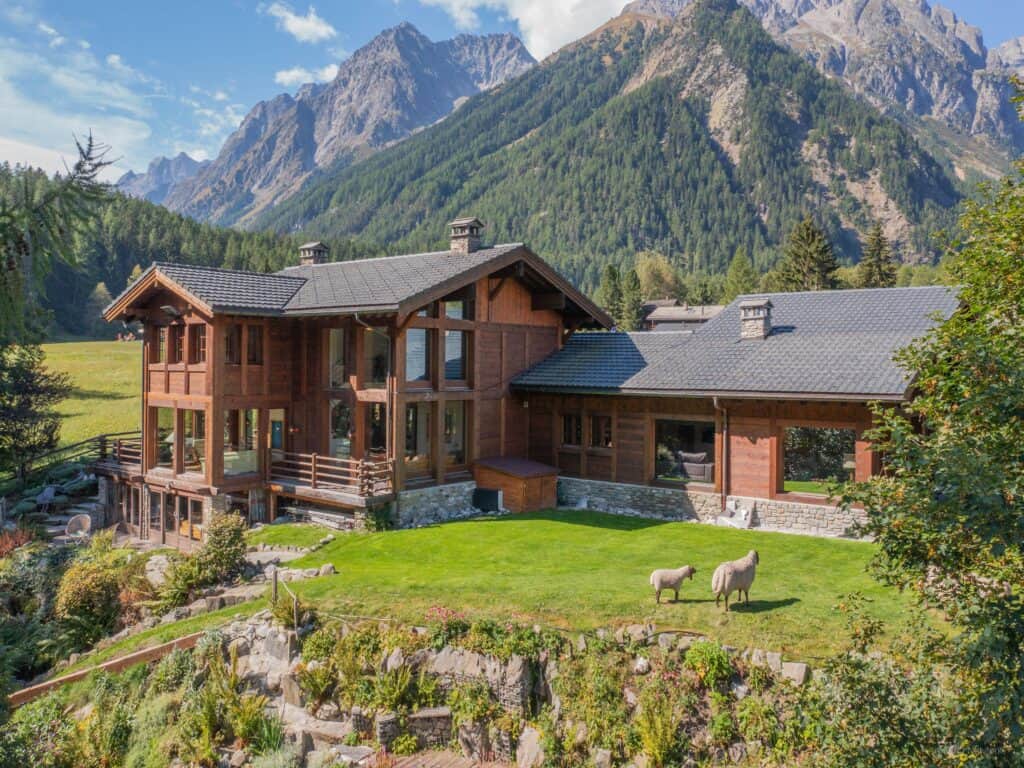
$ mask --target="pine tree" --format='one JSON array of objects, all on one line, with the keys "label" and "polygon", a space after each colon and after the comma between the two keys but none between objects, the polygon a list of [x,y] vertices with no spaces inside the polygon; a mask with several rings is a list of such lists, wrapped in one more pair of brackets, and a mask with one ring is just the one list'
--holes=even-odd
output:
[{"label": "pine tree", "polygon": [[868,234],[863,249],[863,256],[857,268],[857,281],[860,288],[892,287],[896,284],[897,268],[891,246],[883,231],[880,223],[875,223]]},{"label": "pine tree", "polygon": [[614,264],[607,264],[602,273],[597,299],[601,307],[618,323],[622,310],[623,297],[621,280],[618,269]]},{"label": "pine tree", "polygon": [[639,277],[635,269],[631,269],[626,274],[622,284],[622,294],[621,313],[618,319],[618,327],[625,331],[634,331],[639,329],[642,321],[643,299]]},{"label": "pine tree", "polygon": [[723,303],[728,303],[740,295],[754,292],[758,289],[759,278],[750,259],[743,248],[739,248],[734,255],[725,278],[724,291],[722,299]]},{"label": "pine tree", "polygon": [[826,233],[808,216],[798,224],[789,235],[784,250],[784,258],[778,269],[781,286],[787,291],[811,291],[833,289],[836,284],[835,273],[839,266],[834,254],[833,247]]},{"label": "pine tree", "polygon": [[127,280],[126,287],[132,284],[138,280],[141,277],[143,270],[140,264],[136,264],[132,269]]},{"label": "pine tree", "polygon": [[59,441],[61,416],[55,411],[55,406],[67,397],[71,389],[68,375],[50,372],[43,366],[44,354],[39,346],[23,345],[0,346],[0,469],[15,469],[20,476],[24,474],[24,468],[37,456],[56,447]]}]

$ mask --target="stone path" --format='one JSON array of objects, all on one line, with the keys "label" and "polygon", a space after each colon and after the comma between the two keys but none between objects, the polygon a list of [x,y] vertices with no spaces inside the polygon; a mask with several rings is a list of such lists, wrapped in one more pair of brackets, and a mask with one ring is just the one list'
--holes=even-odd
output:
[{"label": "stone path", "polygon": [[399,757],[393,764],[394,768],[508,768],[508,764],[496,762],[482,763],[449,751],[442,752],[426,752],[404,757]]},{"label": "stone path", "polygon": [[276,562],[284,563],[304,556],[307,552],[299,552],[288,550],[269,549],[246,552],[246,560],[261,567]]}]

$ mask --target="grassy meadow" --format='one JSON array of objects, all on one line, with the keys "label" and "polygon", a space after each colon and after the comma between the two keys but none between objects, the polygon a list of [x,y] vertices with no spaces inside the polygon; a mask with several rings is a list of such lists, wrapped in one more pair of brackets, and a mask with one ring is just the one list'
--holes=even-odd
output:
[{"label": "grassy meadow", "polygon": [[68,445],[102,433],[115,433],[139,429],[141,401],[141,364],[142,346],[140,342],[94,341],[65,341],[43,345],[47,365],[50,369],[69,374],[73,388],[70,397],[57,408],[63,416],[60,445]]}]

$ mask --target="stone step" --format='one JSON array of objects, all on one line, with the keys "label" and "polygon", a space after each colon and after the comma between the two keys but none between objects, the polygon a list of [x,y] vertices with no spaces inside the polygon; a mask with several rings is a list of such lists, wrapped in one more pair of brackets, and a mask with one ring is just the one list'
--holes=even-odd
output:
[{"label": "stone step", "polygon": [[409,756],[398,758],[393,764],[393,768],[508,768],[509,764],[496,762],[482,763],[449,751],[441,752],[424,752]]}]

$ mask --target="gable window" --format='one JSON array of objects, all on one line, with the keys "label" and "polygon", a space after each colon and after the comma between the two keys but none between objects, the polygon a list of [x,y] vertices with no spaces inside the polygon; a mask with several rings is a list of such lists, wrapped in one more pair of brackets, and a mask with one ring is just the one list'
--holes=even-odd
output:
[{"label": "gable window", "polygon": [[153,362],[166,362],[167,358],[167,339],[168,327],[158,327],[156,341],[155,358]]},{"label": "gable window", "polygon": [[449,381],[464,381],[468,378],[467,374],[468,364],[468,344],[469,334],[465,332],[456,330],[447,330],[444,335],[445,351],[444,371],[445,379]]},{"label": "gable window", "polygon": [[201,324],[191,326],[189,362],[194,364],[206,362],[206,326]]},{"label": "gable window", "polygon": [[406,332],[406,382],[429,383],[431,375],[430,357],[431,357],[430,333],[427,329],[411,328]]},{"label": "gable window", "polygon": [[783,444],[783,490],[789,492],[827,494],[830,485],[852,479],[855,469],[855,450],[856,434],[854,429],[803,427],[790,427],[785,429]]},{"label": "gable window", "polygon": [[591,429],[590,434],[589,444],[591,448],[596,448],[609,449],[613,447],[612,430],[612,416],[596,414],[590,417],[590,425]]},{"label": "gable window", "polygon": [[473,320],[475,314],[474,285],[445,298],[441,303],[443,310],[444,317],[451,319],[464,320]]},{"label": "gable window", "polygon": [[237,324],[228,325],[225,331],[225,361],[229,364],[241,364],[241,326]]},{"label": "gable window", "polygon": [[180,363],[184,361],[184,326],[176,325],[168,328],[169,336],[169,362],[174,363]]},{"label": "gable window", "polygon": [[262,326],[256,325],[249,325],[247,336],[247,362],[252,365],[262,365],[263,361],[263,330]]},{"label": "gable window", "polygon": [[328,347],[329,387],[333,389],[344,387],[347,383],[346,368],[346,328],[333,328],[329,330]]},{"label": "gable window", "polygon": [[579,413],[568,413],[562,415],[562,442],[563,446],[578,447],[582,445],[582,419]]}]

